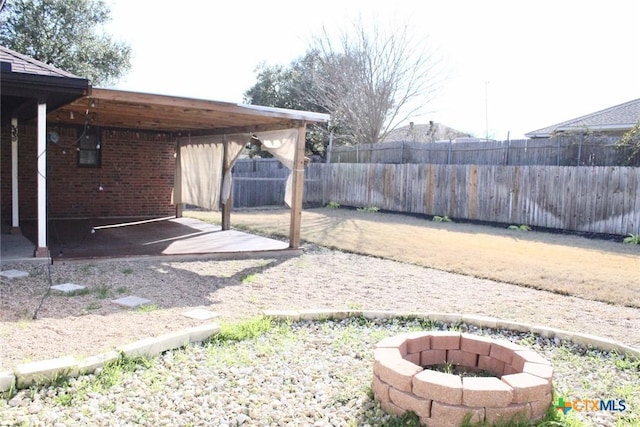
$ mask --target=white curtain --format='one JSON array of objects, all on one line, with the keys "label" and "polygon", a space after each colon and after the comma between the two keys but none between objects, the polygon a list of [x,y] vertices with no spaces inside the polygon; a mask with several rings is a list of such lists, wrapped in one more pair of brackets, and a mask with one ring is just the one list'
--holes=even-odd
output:
[{"label": "white curtain", "polygon": [[254,135],[262,142],[262,148],[269,152],[288,168],[290,172],[286,182],[285,191],[285,196],[284,201],[290,208],[292,201],[292,183],[293,177],[292,170],[294,166],[295,151],[297,147],[298,129],[289,129],[273,131],[259,132]]},{"label": "white curtain", "polygon": [[[214,211],[219,211],[220,201],[226,202],[230,194],[231,184],[231,177],[230,170],[237,159],[244,146],[249,140],[250,133],[201,137],[189,137],[179,139],[177,144],[178,148],[177,155],[173,204],[190,204]],[[227,149],[227,165],[229,172],[224,178],[224,184],[222,175],[223,169],[224,147],[226,143]]]}]

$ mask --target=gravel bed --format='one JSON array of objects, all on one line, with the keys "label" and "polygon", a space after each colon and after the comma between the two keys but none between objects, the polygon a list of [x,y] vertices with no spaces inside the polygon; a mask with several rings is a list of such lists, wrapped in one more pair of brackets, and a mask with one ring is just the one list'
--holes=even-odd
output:
[{"label": "gravel bed", "polygon": [[[138,425],[161,426],[190,425],[235,426],[383,426],[390,420],[371,399],[372,359],[374,344],[384,337],[411,330],[438,329],[449,329],[447,324],[426,325],[421,321],[400,319],[368,321],[358,318],[339,321],[281,323],[258,338],[223,344],[209,343],[166,352],[147,365],[122,374],[112,386],[101,388],[96,385],[104,381],[105,373],[70,379],[67,384],[20,391],[8,401],[0,399],[0,426],[119,426]],[[568,399],[626,399],[629,410],[622,412],[572,413],[588,426],[640,425],[640,374],[638,367],[619,355],[583,347],[530,334],[482,329],[462,324],[455,329],[509,340],[534,349],[553,362],[555,370],[554,382],[557,393]]]}]

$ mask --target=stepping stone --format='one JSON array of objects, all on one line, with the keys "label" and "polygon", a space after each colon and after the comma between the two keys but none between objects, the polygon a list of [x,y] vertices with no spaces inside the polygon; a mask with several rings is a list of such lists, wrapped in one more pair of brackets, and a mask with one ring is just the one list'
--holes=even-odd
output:
[{"label": "stepping stone", "polygon": [[0,276],[11,279],[21,278],[28,277],[29,273],[23,271],[13,269],[0,272]]},{"label": "stepping stone", "polygon": [[139,306],[151,303],[151,301],[147,299],[134,296],[129,296],[121,298],[112,301],[112,303],[126,307],[131,308],[139,307]]},{"label": "stepping stone", "polygon": [[86,286],[74,284],[72,283],[65,283],[63,284],[62,284],[51,286],[52,291],[53,290],[60,291],[64,293],[68,293],[86,288]]},{"label": "stepping stone", "polygon": [[194,319],[199,320],[208,320],[220,316],[220,314],[215,312],[204,309],[198,308],[182,313],[183,316]]}]

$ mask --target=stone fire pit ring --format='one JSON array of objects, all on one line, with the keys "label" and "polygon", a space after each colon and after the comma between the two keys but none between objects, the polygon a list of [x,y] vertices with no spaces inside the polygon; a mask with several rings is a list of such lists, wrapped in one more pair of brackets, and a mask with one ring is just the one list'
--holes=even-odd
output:
[{"label": "stone fire pit ring", "polygon": [[[468,416],[471,422],[504,422],[519,416],[533,421],[543,418],[552,402],[553,381],[553,368],[551,363],[534,351],[507,341],[451,331],[426,331],[406,333],[386,338],[376,344],[374,351],[374,372],[372,388],[375,398],[386,413],[400,416],[408,411],[414,411],[419,417],[421,423],[430,426],[459,426]],[[437,365],[456,365],[472,371],[483,371],[496,376],[461,376],[428,369]]]}]

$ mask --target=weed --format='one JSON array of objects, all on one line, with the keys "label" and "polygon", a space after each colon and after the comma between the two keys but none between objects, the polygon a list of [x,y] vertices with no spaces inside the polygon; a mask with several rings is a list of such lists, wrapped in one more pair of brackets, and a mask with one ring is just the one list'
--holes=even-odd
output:
[{"label": "weed", "polygon": [[132,274],[134,270],[131,268],[124,268],[122,271],[123,274],[127,275]]},{"label": "weed", "polygon": [[161,307],[156,304],[145,304],[141,305],[136,308],[136,312],[141,313],[147,313],[159,310],[160,308]]},{"label": "weed", "polygon": [[525,224],[520,224],[522,225],[511,225],[507,228],[510,230],[525,231],[530,231],[532,230],[531,227]]},{"label": "weed", "polygon": [[432,218],[433,223],[434,222],[454,222],[447,216],[437,216],[437,215]]},{"label": "weed", "polygon": [[331,201],[326,204],[327,209],[328,208],[333,209],[338,209],[340,207],[340,203]]},{"label": "weed", "polygon": [[357,211],[360,212],[376,213],[377,212],[381,209],[380,208],[371,206],[372,207],[365,207],[357,208]]},{"label": "weed", "polygon": [[241,283],[246,285],[252,283],[257,280],[258,276],[258,275],[254,273],[246,275],[242,278]]},{"label": "weed", "polygon": [[86,310],[89,311],[94,311],[100,309],[102,306],[94,301],[86,306]]},{"label": "weed", "polygon": [[636,244],[640,245],[640,233],[635,234],[629,233],[629,235],[628,236],[624,238],[623,242],[629,244]]},{"label": "weed", "polygon": [[130,290],[125,286],[121,286],[117,288],[116,288],[115,292],[119,294],[124,294],[128,292]]},{"label": "weed", "polygon": [[401,416],[396,416],[389,419],[385,425],[387,427],[419,427],[421,426],[419,417],[415,412],[411,411],[407,411]]},{"label": "weed", "polygon": [[248,339],[255,338],[262,335],[275,327],[270,317],[259,316],[243,322],[234,324],[232,323],[221,323],[220,327],[220,331],[208,340],[209,343],[218,343],[238,341],[242,341]]},{"label": "weed", "polygon": [[352,310],[359,310],[363,308],[362,304],[358,303],[347,303],[347,307]]},{"label": "weed", "polygon": [[98,299],[105,299],[109,297],[111,293],[111,290],[109,286],[105,285],[101,285],[96,288],[93,291]]},{"label": "weed", "polygon": [[86,287],[82,289],[78,289],[68,292],[61,293],[60,295],[67,297],[71,297],[88,295],[92,292],[91,288]]}]

